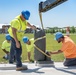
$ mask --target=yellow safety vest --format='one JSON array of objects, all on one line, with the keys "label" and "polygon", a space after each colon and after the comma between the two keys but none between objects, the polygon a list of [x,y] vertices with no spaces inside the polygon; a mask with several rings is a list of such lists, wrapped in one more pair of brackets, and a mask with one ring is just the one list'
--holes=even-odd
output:
[{"label": "yellow safety vest", "polygon": [[27,21],[22,21],[20,18],[20,16],[16,17],[11,23],[11,25],[9,29],[8,30],[9,33],[11,37],[13,37],[12,30],[11,26],[12,27],[13,27],[17,29],[17,32],[16,32],[18,40],[21,41],[22,38],[27,27]]}]

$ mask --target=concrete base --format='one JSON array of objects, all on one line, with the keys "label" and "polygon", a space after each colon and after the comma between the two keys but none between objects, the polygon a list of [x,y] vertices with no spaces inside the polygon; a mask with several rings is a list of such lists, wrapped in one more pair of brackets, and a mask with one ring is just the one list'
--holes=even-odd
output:
[{"label": "concrete base", "polygon": [[[70,67],[66,67],[63,65],[63,62],[54,62],[54,67],[38,67],[38,66],[35,66],[35,64],[34,63],[23,63],[23,65],[27,65],[28,66],[28,70],[24,70],[24,71],[16,71],[16,70],[0,70],[0,75],[76,75],[76,66],[73,66],[72,67],[70,66]],[[11,67],[10,65],[12,65],[12,64],[0,64],[0,68],[2,67],[3,69],[4,65],[8,67]],[[15,65],[13,65],[14,67]],[[3,67],[2,66],[3,66]]]},{"label": "concrete base", "polygon": [[35,61],[35,66],[44,67],[50,67],[54,66],[54,62],[52,61]]}]

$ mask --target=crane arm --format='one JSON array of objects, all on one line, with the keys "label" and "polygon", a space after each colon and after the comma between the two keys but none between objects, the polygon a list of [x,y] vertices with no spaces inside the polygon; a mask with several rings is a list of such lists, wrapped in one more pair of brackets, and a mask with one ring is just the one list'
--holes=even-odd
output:
[{"label": "crane arm", "polygon": [[40,2],[39,5],[39,12],[45,12],[61,4],[65,2],[66,1],[68,0],[47,0],[43,2]]}]

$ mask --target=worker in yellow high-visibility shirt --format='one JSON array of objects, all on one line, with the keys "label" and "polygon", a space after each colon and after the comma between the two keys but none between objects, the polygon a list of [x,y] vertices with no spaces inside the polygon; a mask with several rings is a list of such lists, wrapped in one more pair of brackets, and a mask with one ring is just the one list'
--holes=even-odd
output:
[{"label": "worker in yellow high-visibility shirt", "polygon": [[26,48],[28,55],[27,53],[28,57],[28,61],[30,62],[34,62],[33,61],[31,58],[31,50],[33,50],[34,46],[34,38],[29,39],[29,38],[25,36],[23,37],[23,41],[25,44]]},{"label": "worker in yellow high-visibility shirt", "polygon": [[[22,64],[21,59],[22,49],[21,42],[20,42],[27,27],[27,26],[35,30],[36,30],[36,27],[32,25],[28,22],[26,21],[29,20],[30,14],[30,13],[27,9],[26,11],[22,11],[21,13],[22,14],[18,16],[13,20],[11,21],[11,25],[8,31],[11,37],[11,42],[12,40],[11,45],[10,56],[9,63],[14,63],[12,62],[14,61],[10,60],[13,56],[14,53],[13,52],[14,49],[16,53],[16,64],[17,62],[16,66],[16,70],[26,70],[27,68],[28,67],[23,67]],[[12,55],[11,56],[11,54],[12,54]]]},{"label": "worker in yellow high-visibility shirt", "polygon": [[10,48],[11,46],[11,40],[10,42],[11,38],[9,34],[6,34],[5,36],[6,40],[3,41],[2,46],[2,50],[3,50],[5,54],[6,55],[2,57],[7,60],[9,59]]}]

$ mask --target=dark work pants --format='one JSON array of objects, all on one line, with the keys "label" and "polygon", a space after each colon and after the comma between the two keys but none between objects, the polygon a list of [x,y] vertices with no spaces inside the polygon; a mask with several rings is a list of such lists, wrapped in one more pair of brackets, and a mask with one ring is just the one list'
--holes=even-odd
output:
[{"label": "dark work pants", "polygon": [[16,47],[16,43],[14,39],[12,37],[11,40],[11,47],[10,52],[9,63],[13,63],[14,62],[13,58],[14,60],[14,54],[16,58],[16,67],[22,67],[21,57],[22,51],[22,47],[20,42],[19,41],[20,45],[20,48],[18,48]]},{"label": "dark work pants", "polygon": [[65,59],[63,64],[65,65],[63,66],[76,66],[76,58],[67,58]]}]

